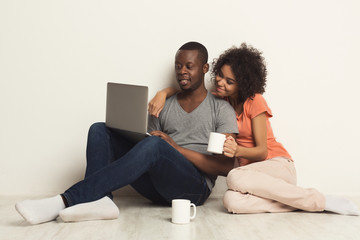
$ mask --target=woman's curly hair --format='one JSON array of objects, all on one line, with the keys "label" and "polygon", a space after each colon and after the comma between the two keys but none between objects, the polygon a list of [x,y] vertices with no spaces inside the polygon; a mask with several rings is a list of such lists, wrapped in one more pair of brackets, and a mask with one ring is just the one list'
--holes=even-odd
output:
[{"label": "woman's curly hair", "polygon": [[264,57],[262,56],[262,52],[250,46],[243,42],[239,48],[235,47],[230,48],[220,55],[218,59],[214,59],[212,66],[211,79],[215,82],[216,76],[220,73],[221,69],[224,65],[229,65],[231,68],[238,86],[238,102],[241,103],[245,102],[245,100],[252,97],[257,93],[261,94],[265,92],[267,71]]}]

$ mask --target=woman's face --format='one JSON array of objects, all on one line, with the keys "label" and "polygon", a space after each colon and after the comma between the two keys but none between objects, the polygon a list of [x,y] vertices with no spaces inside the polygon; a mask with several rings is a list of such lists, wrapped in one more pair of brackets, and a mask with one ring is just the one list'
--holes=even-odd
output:
[{"label": "woman's face", "polygon": [[215,78],[215,82],[216,92],[219,97],[227,97],[231,98],[236,99],[238,94],[238,85],[235,79],[235,77],[230,66],[228,65],[223,65],[218,74]]}]

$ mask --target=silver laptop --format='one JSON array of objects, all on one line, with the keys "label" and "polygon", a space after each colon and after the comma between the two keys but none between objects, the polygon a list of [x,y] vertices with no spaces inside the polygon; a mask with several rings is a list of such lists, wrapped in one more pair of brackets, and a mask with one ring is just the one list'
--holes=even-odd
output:
[{"label": "silver laptop", "polygon": [[143,86],[115,83],[108,82],[107,85],[106,116],[106,120],[105,122],[106,126],[120,132],[130,140],[134,142],[140,141],[149,135],[147,131],[148,114],[147,110],[148,98],[148,86]]}]

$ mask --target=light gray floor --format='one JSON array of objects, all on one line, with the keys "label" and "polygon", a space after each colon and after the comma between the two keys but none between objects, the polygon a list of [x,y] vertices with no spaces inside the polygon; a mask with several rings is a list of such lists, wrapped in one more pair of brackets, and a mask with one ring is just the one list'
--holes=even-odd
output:
[{"label": "light gray floor", "polygon": [[[59,220],[33,226],[27,224],[17,212],[14,207],[14,203],[25,198],[21,197],[0,197],[0,240],[47,239],[104,239],[108,240],[115,239],[204,239],[245,239],[250,240],[261,239],[292,240],[299,239],[303,240],[310,239],[322,240],[360,239],[360,217],[348,216],[326,213],[308,213],[304,212],[253,214],[234,215],[224,212],[221,198],[209,198],[205,205],[197,207],[197,218],[188,225],[175,225],[170,222],[172,208],[156,206],[141,198],[135,197],[117,197],[115,201],[120,210],[120,217],[115,220],[82,222],[76,223],[64,223]],[[349,198],[360,206],[360,196]]]}]

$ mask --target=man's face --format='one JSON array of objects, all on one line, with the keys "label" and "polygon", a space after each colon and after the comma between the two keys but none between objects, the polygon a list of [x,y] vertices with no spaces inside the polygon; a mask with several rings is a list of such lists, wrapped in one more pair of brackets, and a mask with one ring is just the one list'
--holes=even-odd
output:
[{"label": "man's face", "polygon": [[204,75],[207,71],[207,68],[202,63],[198,56],[198,50],[179,50],[176,55],[175,60],[175,71],[177,80],[179,85],[182,90],[195,90],[204,83]]}]

